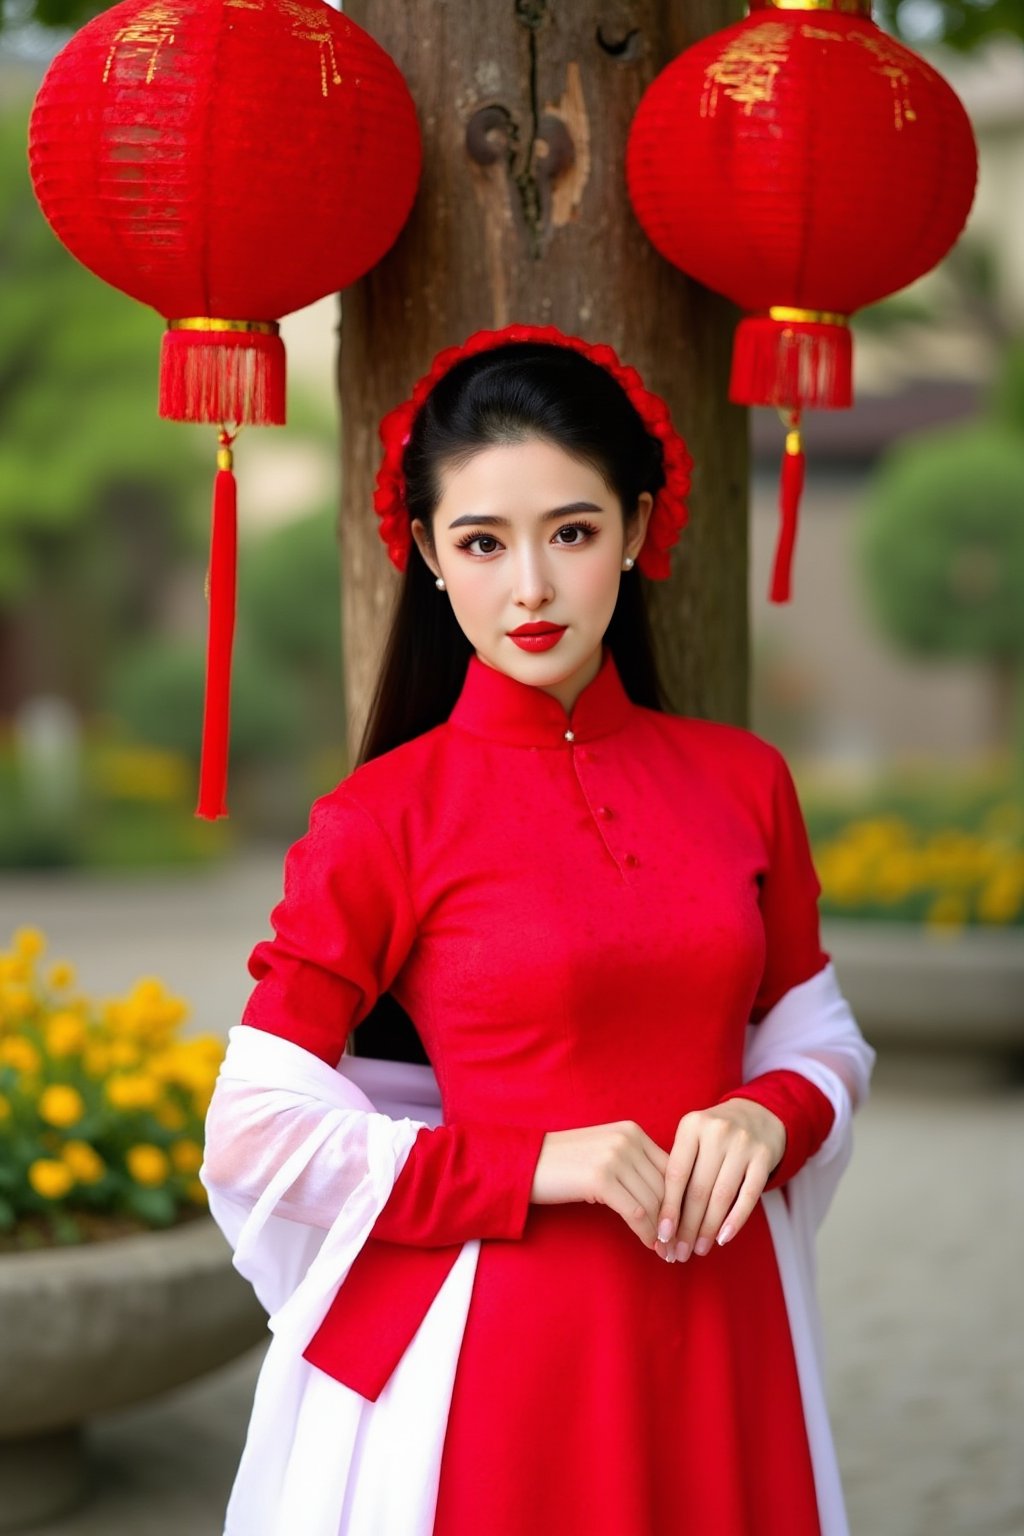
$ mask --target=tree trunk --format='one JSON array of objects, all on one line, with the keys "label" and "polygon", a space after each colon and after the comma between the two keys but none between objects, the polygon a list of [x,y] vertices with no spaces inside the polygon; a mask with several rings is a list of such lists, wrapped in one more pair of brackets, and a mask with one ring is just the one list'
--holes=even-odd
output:
[{"label": "tree trunk", "polygon": [[667,263],[648,242],[627,199],[623,164],[629,126],[646,86],[684,47],[743,14],[727,0],[688,0],[688,5],[581,0],[554,10],[543,0],[377,3],[353,0],[344,9],[394,57],[416,101],[424,147],[424,172],[411,217],[391,251],[366,277],[343,292],[338,375],[342,417],[342,620],[349,744],[362,730],[398,578],[377,531],[372,496],[380,449],[376,426],[386,411],[405,399],[440,347],[460,342],[473,330],[521,323],[546,324],[610,345],[665,399],[695,461],[689,520],[673,553],[673,576],[648,588],[659,666],[675,711],[745,724],[748,717],[748,413],[726,401],[735,308]]}]

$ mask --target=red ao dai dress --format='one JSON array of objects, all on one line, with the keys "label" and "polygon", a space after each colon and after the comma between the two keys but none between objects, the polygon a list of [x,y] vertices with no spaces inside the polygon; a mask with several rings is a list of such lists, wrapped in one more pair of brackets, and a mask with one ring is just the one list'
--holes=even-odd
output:
[{"label": "red ao dai dress", "polygon": [[767,1187],[783,1186],[827,1136],[834,1110],[819,1089],[794,1071],[773,1071],[742,1085],[744,1029],[830,961],[819,940],[818,885],[793,779],[779,750],[746,728],[654,711],[631,702],[609,649],[569,715],[554,697],[472,658],[449,720],[357,769],[312,807],[309,830],[287,853],[284,896],[271,915],[276,937],[256,944],[248,964],[256,983],[241,1022],[285,1036],[333,1065],[380,993],[389,989],[416,1023],[438,1080],[445,1124],[421,1130],[386,1204],[304,1357],[370,1398],[378,1395],[467,1239],[482,1240],[445,1434],[433,1536],[820,1536],[812,1469],[787,1314],[768,1223],[761,1202],[731,1242],[669,1265],[604,1204],[531,1205],[529,1195],[545,1132],[632,1119],[667,1151],[683,1113],[739,1095],[767,1104],[786,1124],[786,1150]]}]

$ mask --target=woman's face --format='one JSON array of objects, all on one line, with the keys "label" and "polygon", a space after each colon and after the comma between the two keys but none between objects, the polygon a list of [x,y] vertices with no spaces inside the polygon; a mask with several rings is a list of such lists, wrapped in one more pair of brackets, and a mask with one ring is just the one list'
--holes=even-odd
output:
[{"label": "woman's face", "polygon": [[[622,569],[626,555],[638,556],[654,500],[645,491],[630,525],[624,529],[619,499],[596,470],[543,439],[531,438],[521,443],[483,448],[460,468],[441,472],[442,495],[433,520],[435,545],[432,552],[423,521],[415,518],[411,531],[431,571],[445,579],[447,592],[438,591],[438,601],[449,600],[457,620],[480,660],[522,681],[548,689],[570,710],[579,691],[598,672],[602,643],[617,600],[620,580],[638,578]],[[523,649],[510,635],[522,625],[561,626],[560,638],[545,649]]]}]

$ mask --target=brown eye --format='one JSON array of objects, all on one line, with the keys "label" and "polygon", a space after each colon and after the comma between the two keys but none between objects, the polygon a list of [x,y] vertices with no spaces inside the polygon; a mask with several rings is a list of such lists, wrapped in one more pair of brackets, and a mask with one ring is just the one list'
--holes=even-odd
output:
[{"label": "brown eye", "polygon": [[579,522],[565,525],[558,530],[559,534],[567,532],[579,533],[586,536],[582,538],[574,538],[565,542],[571,547],[587,542],[599,530],[591,523]]},{"label": "brown eye", "polygon": [[[469,548],[475,543],[479,541],[484,541],[493,544],[499,544],[495,536],[482,533],[478,534],[468,534],[458,541],[457,547],[461,549]],[[484,554],[489,554],[491,550],[484,550],[480,552]]]}]

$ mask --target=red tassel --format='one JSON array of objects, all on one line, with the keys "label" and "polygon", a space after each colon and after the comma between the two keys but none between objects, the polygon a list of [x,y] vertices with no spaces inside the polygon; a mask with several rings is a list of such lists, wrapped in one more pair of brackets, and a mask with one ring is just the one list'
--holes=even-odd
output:
[{"label": "red tassel", "polygon": [[801,320],[781,320],[764,315],[745,317],[738,326],[734,342],[729,397],[734,403],[788,407],[846,408],[852,404],[852,340],[849,325]]},{"label": "red tassel", "polygon": [[230,713],[231,659],[235,619],[237,540],[237,487],[232,468],[231,434],[222,428],[219,436],[218,465],[213,494],[210,568],[208,576],[208,638],[199,795],[195,816],[211,820],[228,814],[226,798]]},{"label": "red tassel", "polygon": [[796,540],[798,512],[804,483],[805,462],[799,425],[799,409],[790,413],[790,429],[787,433],[785,454],[783,459],[780,483],[780,523],[770,587],[769,597],[772,602],[789,602],[791,595],[791,569]]},{"label": "red tassel", "polygon": [[158,415],[169,420],[221,423],[227,421],[260,425],[281,425],[285,423],[286,364],[284,347],[273,321],[273,330],[245,330],[191,329],[187,326],[214,325],[215,321],[173,322],[162,337]]}]

